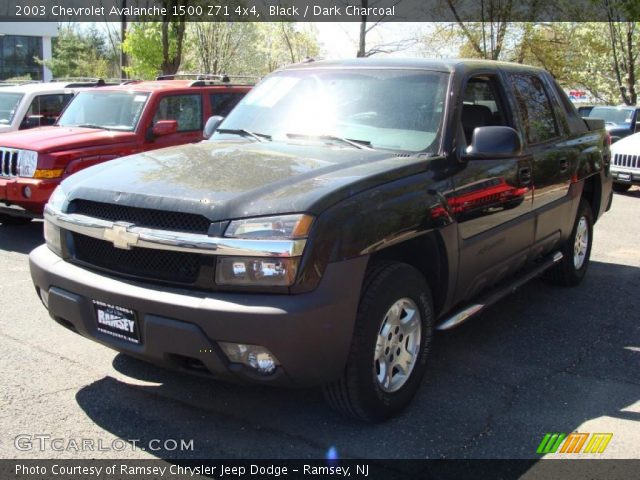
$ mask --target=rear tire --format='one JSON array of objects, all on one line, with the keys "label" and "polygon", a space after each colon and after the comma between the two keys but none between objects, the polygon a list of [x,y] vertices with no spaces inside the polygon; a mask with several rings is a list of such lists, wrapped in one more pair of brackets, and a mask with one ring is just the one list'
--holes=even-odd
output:
[{"label": "rear tire", "polygon": [[333,408],[346,415],[368,421],[380,421],[390,418],[405,408],[415,395],[425,371],[433,332],[434,317],[430,290],[422,274],[412,266],[403,263],[386,261],[375,264],[368,269],[363,285],[349,357],[342,378],[324,387],[325,398]]},{"label": "rear tire", "polygon": [[564,286],[576,286],[581,282],[585,275],[588,267],[593,240],[593,214],[590,205],[585,199],[581,198],[576,219],[570,237],[562,248],[563,258],[559,263],[546,272],[548,273],[544,276],[553,283]]},{"label": "rear tire", "polygon": [[612,187],[614,192],[621,193],[627,192],[631,187],[631,184],[627,184],[614,182]]},{"label": "rear tire", "polygon": [[17,217],[5,214],[0,214],[0,224],[8,226],[15,226],[26,225],[31,223],[31,219],[23,217]]}]

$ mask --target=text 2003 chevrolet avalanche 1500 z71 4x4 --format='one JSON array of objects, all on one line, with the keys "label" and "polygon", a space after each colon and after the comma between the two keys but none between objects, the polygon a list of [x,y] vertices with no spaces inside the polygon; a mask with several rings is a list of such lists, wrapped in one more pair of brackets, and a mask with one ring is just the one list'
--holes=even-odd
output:
[{"label": "text 2003 chevrolet avalanche 1500 z71 4x4", "polygon": [[275,385],[322,386],[331,405],[345,413],[373,421],[390,417],[410,402],[426,369],[434,330],[453,327],[538,274],[564,285],[578,285],[587,271],[595,222],[610,206],[611,190],[609,140],[601,120],[582,120],[548,72],[520,65],[477,61],[367,60],[299,64],[268,75],[224,120],[212,118],[205,129],[217,129],[209,141],[140,154],[89,169],[62,182],[45,210],[46,243],[30,254],[33,281],[52,318],[73,331],[122,352],[166,366],[213,377]]}]

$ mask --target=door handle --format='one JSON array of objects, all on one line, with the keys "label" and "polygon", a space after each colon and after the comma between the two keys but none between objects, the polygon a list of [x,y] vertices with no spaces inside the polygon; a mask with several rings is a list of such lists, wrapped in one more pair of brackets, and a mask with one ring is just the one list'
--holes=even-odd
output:
[{"label": "door handle", "polygon": [[519,180],[522,185],[527,185],[531,182],[532,176],[530,167],[521,167],[518,171],[518,178]]},{"label": "door handle", "polygon": [[566,172],[569,168],[569,161],[566,159],[561,159],[559,162],[561,172]]}]

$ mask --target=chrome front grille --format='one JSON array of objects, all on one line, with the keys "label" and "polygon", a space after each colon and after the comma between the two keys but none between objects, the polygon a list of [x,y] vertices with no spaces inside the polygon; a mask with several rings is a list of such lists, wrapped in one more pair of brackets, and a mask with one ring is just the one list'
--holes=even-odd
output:
[{"label": "chrome front grille", "polygon": [[18,165],[19,150],[15,149],[0,147],[0,177],[17,177],[19,168]]},{"label": "chrome front grille", "polygon": [[640,168],[640,155],[622,154],[615,154],[613,160],[613,165],[622,167],[631,168]]}]

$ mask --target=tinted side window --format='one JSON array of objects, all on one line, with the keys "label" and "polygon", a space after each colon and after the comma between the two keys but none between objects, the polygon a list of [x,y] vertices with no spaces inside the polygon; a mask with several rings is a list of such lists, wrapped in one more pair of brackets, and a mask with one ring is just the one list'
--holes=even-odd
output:
[{"label": "tinted side window", "polygon": [[73,94],[52,94],[48,95],[40,95],[35,97],[29,107],[19,129],[24,129],[42,126],[48,126],[53,125],[68,102],[73,98]]},{"label": "tinted side window", "polygon": [[493,126],[503,126],[507,125],[506,119],[500,102],[499,89],[496,78],[482,76],[469,79],[464,91],[463,103],[461,117],[461,121],[467,144],[471,143],[473,131],[478,127]]},{"label": "tinted side window", "polygon": [[240,100],[244,97],[245,93],[213,93],[209,95],[211,109],[214,115],[227,116]]},{"label": "tinted side window", "polygon": [[186,95],[179,95],[167,96],[161,99],[153,119],[153,124],[160,120],[176,120],[178,123],[178,131],[193,131],[202,129],[202,115],[201,94],[188,94]]},{"label": "tinted side window", "polygon": [[542,142],[558,136],[558,129],[549,98],[540,79],[533,75],[523,74],[510,74],[513,85],[520,118],[527,143],[534,144]]}]

